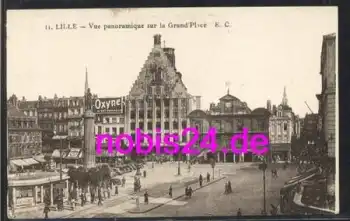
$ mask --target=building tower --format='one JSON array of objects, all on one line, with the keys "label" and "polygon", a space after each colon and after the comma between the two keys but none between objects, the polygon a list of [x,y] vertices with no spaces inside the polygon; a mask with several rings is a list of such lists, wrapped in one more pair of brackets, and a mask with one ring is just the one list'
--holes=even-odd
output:
[{"label": "building tower", "polygon": [[92,168],[96,166],[96,159],[95,140],[95,133],[94,128],[95,115],[92,110],[92,95],[89,88],[88,87],[87,71],[86,69],[85,90],[85,102],[84,123],[84,169],[88,170],[86,169]]},{"label": "building tower", "polygon": [[282,105],[287,106],[288,104],[287,94],[286,91],[286,87],[284,87],[283,97],[282,101]]}]

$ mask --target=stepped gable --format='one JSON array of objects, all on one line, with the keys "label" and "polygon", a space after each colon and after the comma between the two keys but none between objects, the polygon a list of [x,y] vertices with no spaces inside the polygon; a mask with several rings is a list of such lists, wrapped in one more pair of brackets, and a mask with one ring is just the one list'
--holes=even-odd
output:
[{"label": "stepped gable", "polygon": [[[187,93],[187,89],[182,81],[182,77],[181,73],[176,71],[176,68],[174,62],[174,57],[171,61],[168,53],[169,48],[162,48],[156,40],[154,46],[148,56],[136,80],[132,86],[129,94],[130,98],[138,98],[142,99],[146,95],[148,91],[150,86],[160,85],[164,86],[164,93],[171,96],[176,97],[186,97],[191,96]],[[154,81],[154,74],[157,72],[161,73],[161,80],[157,82]],[[160,35],[155,35],[154,38],[160,38]],[[173,52],[175,50],[169,50]]]}]

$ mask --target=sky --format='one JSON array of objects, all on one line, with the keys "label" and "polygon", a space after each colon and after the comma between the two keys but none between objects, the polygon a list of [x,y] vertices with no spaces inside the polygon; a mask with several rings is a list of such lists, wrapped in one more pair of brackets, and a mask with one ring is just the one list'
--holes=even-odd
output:
[{"label": "sky", "polygon": [[[266,107],[267,99],[276,105],[281,104],[284,86],[286,87],[288,102],[294,112],[302,117],[311,112],[306,105],[306,100],[313,112],[318,112],[318,102],[315,95],[321,91],[320,62],[322,35],[338,32],[337,7],[276,7],[246,8],[239,8],[185,8],[159,9],[85,9],[63,10],[11,10],[7,12],[7,96],[15,94],[19,97],[25,96],[27,100],[36,100],[40,94],[49,98],[55,96],[82,96],[84,92],[85,70],[87,69],[91,91],[101,97],[115,97],[127,95],[143,66],[153,46],[153,35],[161,34],[166,46],[175,48],[177,70],[181,72],[183,80],[190,94],[202,96],[202,109],[208,109],[211,102],[217,102],[219,98],[225,95],[227,90],[225,83],[230,82],[230,94],[247,103],[250,108]],[[112,29],[104,30],[104,25],[131,24],[165,24],[166,28],[120,29]],[[55,30],[55,26],[60,23],[84,25],[89,27],[89,23],[100,24],[102,29]],[[174,24],[181,24],[188,22],[207,23],[207,28],[168,28],[170,22]],[[215,27],[215,22],[224,23],[228,21],[229,27]],[[46,30],[45,25],[50,25],[54,30]]]}]

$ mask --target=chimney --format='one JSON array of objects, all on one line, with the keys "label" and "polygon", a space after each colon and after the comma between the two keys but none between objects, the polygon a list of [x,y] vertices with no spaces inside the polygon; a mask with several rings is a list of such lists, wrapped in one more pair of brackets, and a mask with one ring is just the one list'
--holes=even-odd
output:
[{"label": "chimney", "polygon": [[154,34],[154,46],[158,46],[161,47],[161,35],[160,34],[156,34],[155,36]]},{"label": "chimney", "polygon": [[171,66],[174,68],[175,68],[175,57],[174,50],[176,49],[172,48],[163,48],[163,50],[167,57],[170,62]]},{"label": "chimney", "polygon": [[271,100],[267,100],[267,104],[266,109],[271,113],[272,112],[271,105]]}]

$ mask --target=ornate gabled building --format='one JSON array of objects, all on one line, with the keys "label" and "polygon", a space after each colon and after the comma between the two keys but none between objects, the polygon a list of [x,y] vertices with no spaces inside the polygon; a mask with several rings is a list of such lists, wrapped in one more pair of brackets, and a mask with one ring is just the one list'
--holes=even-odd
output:
[{"label": "ornate gabled building", "polygon": [[286,86],[284,89],[282,101],[280,105],[276,106],[274,105],[272,110],[270,110],[272,114],[269,121],[270,128],[269,131],[271,147],[271,152],[273,160],[287,161],[291,161],[291,146],[292,136],[295,135],[295,116],[292,109],[288,104],[287,94],[286,91]]},{"label": "ornate gabled building", "polygon": [[[156,135],[156,128],[159,128],[163,137],[165,133],[177,133],[181,135],[183,129],[189,126],[189,120],[186,116],[195,108],[193,104],[193,96],[190,95],[182,79],[182,74],[176,69],[175,58],[175,48],[161,47],[161,35],[158,34],[154,36],[154,45],[137,78],[133,84],[126,102],[126,132],[130,134],[135,140],[135,132],[136,128],[140,128],[145,133],[152,135],[154,140]],[[187,141],[188,136],[180,136],[180,144]]]},{"label": "ornate gabled building", "polygon": [[[268,127],[270,112],[264,108],[257,108],[252,111],[247,105],[247,104],[236,97],[232,95],[228,91],[226,95],[219,99],[219,104],[212,103],[209,110],[206,112],[199,110],[192,111],[189,115],[191,127],[196,128],[200,134],[200,141],[207,133],[209,128],[216,128],[216,144],[218,145],[216,153],[211,153],[206,149],[200,149],[204,151],[194,158],[206,161],[211,158],[215,158],[217,162],[250,162],[258,160],[258,157],[252,153],[249,142],[248,143],[248,152],[239,155],[232,152],[230,142],[231,144],[231,137],[236,134],[241,134],[244,127],[248,129],[248,140],[255,134],[263,134],[268,138]],[[241,140],[237,140],[236,145],[237,148],[241,148],[242,144]],[[225,153],[221,150],[224,148],[229,150]],[[196,147],[199,148],[199,142],[197,142]]]}]

